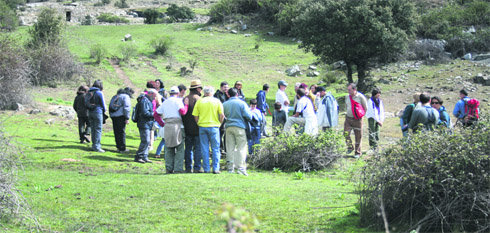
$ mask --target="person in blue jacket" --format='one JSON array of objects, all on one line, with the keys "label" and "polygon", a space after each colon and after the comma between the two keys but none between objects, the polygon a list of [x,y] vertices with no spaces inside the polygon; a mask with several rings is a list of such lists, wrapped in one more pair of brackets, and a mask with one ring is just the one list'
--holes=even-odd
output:
[{"label": "person in blue jacket", "polygon": [[269,108],[269,107],[266,100],[266,95],[269,91],[270,87],[268,84],[264,84],[263,87],[263,89],[258,92],[256,96],[257,105],[257,109],[262,113],[261,131],[260,131],[263,136],[267,137],[269,136],[266,131],[266,120],[265,116]]},{"label": "person in blue jacket", "polygon": [[439,118],[437,121],[436,125],[440,125],[449,128],[451,128],[451,122],[450,117],[446,110],[446,108],[442,105],[443,103],[442,99],[440,97],[436,96],[435,96],[431,98],[431,107],[439,111]]},{"label": "person in blue jacket", "polygon": [[148,159],[148,155],[150,140],[151,132],[150,132],[154,124],[154,119],[153,106],[152,102],[157,95],[157,91],[151,87],[147,92],[148,93],[139,96],[135,114],[138,114],[137,126],[139,130],[140,136],[140,144],[137,152],[135,156],[135,162],[144,163],[153,163]]},{"label": "person in blue jacket", "polygon": [[101,80],[96,80],[91,87],[86,95],[85,100],[85,104],[89,112],[89,120],[91,127],[92,150],[97,152],[101,152],[101,153],[105,152],[101,147],[101,143],[102,127],[104,119],[104,114],[106,110],[105,105],[104,96],[102,92],[103,90],[103,84]]}]

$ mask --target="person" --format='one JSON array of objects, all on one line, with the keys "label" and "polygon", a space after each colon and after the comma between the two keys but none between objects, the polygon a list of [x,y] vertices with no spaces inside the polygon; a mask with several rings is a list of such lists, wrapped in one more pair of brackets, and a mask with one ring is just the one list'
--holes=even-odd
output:
[{"label": "person", "polygon": [[[218,90],[214,93],[214,97],[220,100],[221,103],[223,103],[229,99],[228,92],[229,88],[229,84],[225,81],[222,81],[220,85],[220,89]],[[220,148],[223,154],[225,154],[226,144],[226,140],[224,136],[225,134],[225,120],[220,126],[219,130],[220,136]]]},{"label": "person", "polygon": [[227,142],[226,147],[227,152],[228,172],[233,174],[235,166],[237,169],[237,173],[248,176],[246,169],[247,141],[246,128],[247,128],[246,124],[252,119],[251,113],[247,105],[238,95],[238,89],[232,87],[228,92],[230,99],[223,104],[224,114],[227,120],[225,127],[226,133],[225,132]]},{"label": "person", "polygon": [[[349,94],[347,95],[345,100],[346,106],[346,118],[344,124],[344,133],[349,154],[354,150],[355,154],[355,158],[359,158],[361,154],[362,130],[362,119],[367,109],[367,101],[364,95],[357,91],[357,85],[353,83],[350,83],[347,88]],[[355,147],[353,147],[352,142],[350,135],[352,130],[354,131],[355,139]]]},{"label": "person", "polygon": [[447,128],[451,128],[451,122],[450,117],[446,110],[446,109],[443,105],[443,101],[440,97],[436,96],[435,96],[431,98],[431,106],[438,111],[439,115],[439,117],[436,124]]},{"label": "person", "polygon": [[[201,163],[202,155],[201,157],[201,152],[199,134],[199,128],[192,114],[194,108],[196,103],[200,98],[202,89],[202,85],[200,80],[192,80],[191,82],[189,94],[183,99],[189,103],[187,113],[182,117],[185,131],[185,168],[187,173],[192,172],[192,168],[194,173],[201,173],[202,164]],[[192,164],[194,161],[194,165]]]},{"label": "person", "polygon": [[234,87],[235,89],[236,87],[237,93],[238,98],[244,101],[245,101],[245,97],[243,93],[242,86],[243,86],[241,81],[236,81]]},{"label": "person", "polygon": [[80,144],[85,142],[90,143],[90,141],[87,137],[88,134],[89,136],[91,130],[88,115],[88,110],[86,106],[85,107],[85,102],[84,98],[89,89],[88,86],[83,85],[79,87],[77,91],[77,95],[74,100],[73,107],[73,108],[77,114],[78,122],[78,128]]},{"label": "person", "polygon": [[168,99],[157,108],[156,112],[160,115],[162,115],[165,122],[164,127],[165,151],[165,165],[167,173],[182,173],[184,166],[184,127],[182,117],[188,112],[188,99],[183,100],[178,96],[180,93],[178,86],[173,86],[170,90]]},{"label": "person", "polygon": [[251,114],[250,127],[250,140],[248,140],[249,152],[249,154],[255,154],[253,146],[260,143],[260,139],[262,134],[261,132],[263,119],[261,119],[265,117],[261,111],[257,108],[257,102],[259,102],[255,99],[251,99],[253,100],[250,100],[250,110]]},{"label": "person", "polygon": [[184,84],[180,84],[179,86],[178,84],[179,94],[178,92],[178,97],[182,99],[184,97],[187,90],[187,88]]},{"label": "person", "polygon": [[317,90],[316,90],[318,86],[316,84],[312,84],[314,85],[311,85],[308,93],[307,96],[311,101],[313,104],[315,113],[318,109],[317,108],[316,100],[317,96],[316,93],[317,95]]},{"label": "person", "polygon": [[162,103],[167,97],[167,95],[163,81],[161,79],[157,79],[155,80],[156,86],[156,88],[155,88],[158,92],[158,93],[162,98]]},{"label": "person", "polygon": [[126,126],[129,122],[131,109],[131,103],[130,99],[134,93],[134,90],[128,87],[125,88],[118,90],[117,95],[113,99],[110,104],[117,105],[114,112],[110,112],[110,116],[112,120],[115,139],[117,151],[119,153],[126,153],[130,151],[126,147],[126,136],[125,132]]},{"label": "person", "polygon": [[284,127],[284,133],[290,133],[290,130],[293,124],[297,124],[304,127],[304,133],[313,136],[318,134],[318,124],[316,116],[313,105],[310,99],[306,96],[306,92],[304,88],[300,88],[296,91],[298,100],[296,107],[295,112],[292,117],[288,118]]},{"label": "person", "polygon": [[[153,113],[154,113],[156,109],[161,103],[161,98],[158,93],[157,86],[156,82],[151,80],[146,82],[146,88],[147,88],[144,93],[146,94],[148,89],[153,89],[157,90],[157,94],[153,100],[152,98],[152,109]],[[152,151],[153,149],[153,145],[155,138],[157,128],[154,124],[151,129],[150,132],[150,136],[149,151]]]},{"label": "person", "polygon": [[151,130],[154,124],[153,107],[152,101],[156,98],[157,94],[156,90],[150,87],[147,91],[138,97],[138,102],[136,108],[136,113],[138,116],[137,126],[139,130],[140,138],[140,144],[137,152],[135,156],[135,162],[142,163],[152,163],[152,161],[148,159],[148,155],[151,135]]},{"label": "person", "polygon": [[288,98],[285,92],[286,87],[287,89],[288,84],[284,80],[280,80],[278,83],[278,90],[276,93],[276,95],[275,102],[279,102],[281,104],[281,108],[280,111],[284,111],[287,119],[289,108],[290,103]]},{"label": "person", "polygon": [[281,103],[277,102],[274,105],[274,111],[272,119],[272,124],[274,132],[274,136],[275,134],[277,136],[282,130],[287,120],[287,117],[286,112],[281,110],[282,106]]},{"label": "person", "polygon": [[327,93],[324,87],[320,86],[315,89],[319,94],[317,104],[318,102],[317,113],[318,127],[324,130],[334,127],[338,125],[338,104],[336,100],[333,95],[329,92]]},{"label": "person", "polygon": [[227,100],[229,99],[228,93],[227,92],[229,88],[229,84],[225,81],[222,81],[220,85],[220,89],[218,90],[214,93],[214,97],[220,100],[221,103],[223,103]]},{"label": "person", "polygon": [[269,91],[270,87],[268,84],[264,84],[263,87],[263,89],[258,92],[256,96],[257,97],[256,101],[257,109],[261,112],[262,116],[261,129],[261,135],[268,137],[266,130],[266,118],[265,116],[269,108],[269,107],[266,100],[266,96]]},{"label": "person", "polygon": [[214,92],[214,88],[210,86],[207,86],[203,89],[204,97],[198,100],[195,105],[192,113],[199,127],[199,132],[201,152],[203,160],[203,169],[205,173],[210,173],[209,154],[210,143],[211,144],[212,156],[212,166],[214,174],[219,174],[220,172],[219,162],[221,154],[220,153],[219,128],[224,119],[223,108],[223,104],[216,98],[212,97],[212,93]]},{"label": "person", "polygon": [[369,140],[369,145],[371,150],[375,151],[378,149],[379,133],[379,127],[382,127],[385,118],[383,101],[380,99],[381,91],[377,88],[373,88],[371,98],[370,97],[367,104],[367,108],[366,117],[368,118]]},{"label": "person", "polygon": [[420,100],[419,98],[421,93],[415,93],[413,96],[413,103],[406,106],[400,119],[400,123],[403,135],[403,137],[406,137],[408,134],[408,123],[410,122],[413,111],[416,107],[420,107]]},{"label": "person", "polygon": [[430,96],[429,96],[425,94],[421,94],[419,98],[422,106],[417,108],[413,111],[410,122],[408,124],[408,128],[413,130],[411,131],[416,132],[422,129],[418,125],[422,124],[423,126],[422,130],[423,129],[428,130],[433,130],[436,123],[437,123],[437,119],[439,119],[439,112],[435,109],[431,107],[429,103],[430,101]]},{"label": "person", "polygon": [[105,105],[104,96],[102,92],[103,90],[103,84],[101,80],[96,80],[91,87],[86,95],[85,100],[85,104],[89,111],[89,119],[91,128],[92,150],[94,151],[101,152],[101,153],[105,152],[101,147],[102,126],[104,121],[105,109],[106,111]]},{"label": "person", "polygon": [[472,119],[468,120],[468,108],[466,103],[472,99],[468,97],[468,93],[466,90],[462,89],[459,93],[460,100],[458,100],[453,111],[453,115],[457,118],[457,122],[462,122],[464,127],[473,125],[475,119]]}]

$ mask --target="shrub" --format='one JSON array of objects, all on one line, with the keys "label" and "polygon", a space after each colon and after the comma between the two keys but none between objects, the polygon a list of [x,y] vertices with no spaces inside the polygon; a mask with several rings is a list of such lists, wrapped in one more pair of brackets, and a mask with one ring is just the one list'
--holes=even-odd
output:
[{"label": "shrub", "polygon": [[158,10],[154,9],[146,9],[143,13],[145,19],[144,22],[146,24],[156,24],[161,14]]},{"label": "shrub", "polygon": [[121,17],[108,13],[102,13],[102,14],[97,17],[97,19],[100,21],[98,22],[116,23],[129,23],[129,20],[123,17]]},{"label": "shrub", "polygon": [[223,22],[225,18],[237,12],[236,7],[234,3],[234,0],[221,0],[211,6],[209,13],[211,22]]},{"label": "shrub", "polygon": [[151,41],[150,44],[155,50],[155,54],[160,55],[166,55],[170,47],[173,43],[173,41],[170,37],[166,36],[161,36],[163,37],[156,38]]},{"label": "shrub", "polygon": [[0,219],[7,219],[14,215],[19,214],[18,211],[22,204],[21,201],[22,199],[18,191],[15,187],[17,180],[17,171],[20,166],[19,156],[19,152],[15,146],[13,146],[10,139],[4,135],[3,131],[0,128],[0,165],[1,169],[0,170]]},{"label": "shrub", "polygon": [[288,136],[284,134],[271,138],[266,138],[257,146],[256,155],[250,156],[250,163],[257,168],[267,170],[280,169],[284,171],[305,171],[305,172],[324,169],[341,157],[344,150],[344,140],[341,134],[334,131],[325,131],[316,136],[310,136],[306,134],[302,134],[297,136]]},{"label": "shrub", "polygon": [[61,16],[53,9],[48,8],[44,8],[39,15],[36,23],[29,29],[29,33],[31,37],[30,41],[28,43],[28,47],[32,48],[36,48],[39,46],[43,46],[46,44],[57,45],[61,41],[61,37],[62,31],[64,25]]},{"label": "shrub", "polygon": [[122,44],[118,47],[121,55],[121,60],[124,62],[126,62],[137,55],[137,50],[135,45],[133,44],[135,43],[126,43]]},{"label": "shrub", "polygon": [[244,232],[242,233],[251,232],[249,233],[256,232],[256,227],[260,224],[257,219],[254,215],[242,208],[238,208],[232,205],[233,204],[224,203],[221,207],[216,213],[219,218],[224,224],[227,232]]},{"label": "shrub", "polygon": [[81,23],[81,25],[91,25],[93,24],[93,20],[91,16],[90,15],[86,15],[84,19]]},{"label": "shrub", "polygon": [[[490,224],[490,160],[489,156],[490,148],[490,120],[483,120],[473,129],[459,129],[452,133],[448,131],[425,132],[409,136],[408,140],[400,140],[398,144],[389,148],[378,157],[369,161],[363,169],[360,190],[360,209],[361,223],[366,226],[373,226],[380,228],[384,225],[379,213],[384,213],[388,224],[396,227],[396,232],[409,231],[415,229],[421,232],[484,232],[489,230]],[[383,205],[384,212],[380,210]]]},{"label": "shrub", "polygon": [[30,94],[27,90],[30,85],[29,75],[31,71],[27,64],[28,60],[22,47],[14,42],[19,40],[6,35],[0,35],[0,85],[3,89],[0,93],[0,109],[10,109],[14,107],[13,105],[17,103],[25,104],[31,102]]},{"label": "shrub", "polygon": [[176,21],[187,20],[189,20],[195,18],[195,14],[190,8],[186,6],[182,6],[180,7],[175,4],[171,4],[171,5],[167,10],[167,15]]},{"label": "shrub", "polygon": [[96,63],[99,64],[100,64],[101,60],[104,58],[107,53],[107,49],[100,44],[95,44],[90,47],[90,58],[92,58],[96,59]]},{"label": "shrub", "polygon": [[129,6],[126,1],[127,0],[120,0],[114,3],[115,8],[116,7],[121,8],[129,8]]},{"label": "shrub", "polygon": [[7,5],[3,0],[0,0],[0,31],[11,31],[15,30],[18,25],[18,18],[14,10]]}]

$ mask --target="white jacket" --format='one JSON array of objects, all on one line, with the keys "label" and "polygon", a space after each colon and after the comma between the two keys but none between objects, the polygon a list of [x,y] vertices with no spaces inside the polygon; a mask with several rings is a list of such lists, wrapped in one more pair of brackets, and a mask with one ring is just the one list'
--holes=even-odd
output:
[{"label": "white jacket", "polygon": [[382,101],[380,98],[379,110],[375,107],[375,103],[373,102],[371,98],[369,98],[367,105],[368,108],[366,113],[366,117],[369,118],[373,118],[375,121],[383,123],[385,118],[384,110],[384,106]]}]

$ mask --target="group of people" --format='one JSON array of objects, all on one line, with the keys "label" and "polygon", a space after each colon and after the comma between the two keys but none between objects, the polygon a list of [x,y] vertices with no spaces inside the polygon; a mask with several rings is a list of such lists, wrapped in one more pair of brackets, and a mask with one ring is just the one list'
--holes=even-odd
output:
[{"label": "group of people", "polygon": [[[270,87],[267,83],[247,105],[240,81],[231,88],[225,80],[216,92],[212,86],[203,86],[199,80],[191,80],[188,95],[186,85],[173,86],[167,93],[161,80],[152,81],[148,81],[145,91],[138,96],[136,106],[131,110],[131,99],[135,91],[128,87],[119,90],[109,103],[109,113],[112,120],[117,151],[121,153],[127,153],[125,135],[125,127],[131,120],[137,124],[140,136],[140,142],[134,161],[140,163],[152,163],[148,156],[157,138],[162,138],[157,148],[155,157],[159,158],[164,147],[165,166],[167,173],[179,173],[186,172],[219,174],[221,154],[226,153],[227,171],[247,176],[246,163],[247,156],[254,153],[254,145],[259,144],[262,136],[268,137],[266,115],[272,115],[272,132],[276,135],[280,133],[290,134],[293,127],[296,133],[304,133],[314,136],[321,130],[328,130],[338,125],[339,106],[334,96],[323,87],[315,85],[308,86],[303,83],[296,83],[294,101],[292,105],[285,91],[289,84],[283,80],[279,81],[274,104],[274,113],[270,112],[266,99]],[[348,94],[345,98],[346,115],[344,125],[344,134],[349,153],[354,152],[354,157],[359,157],[361,153],[363,118],[368,118],[369,145],[372,150],[378,150],[379,132],[385,118],[383,102],[380,97],[382,92],[377,88],[373,89],[370,98],[366,99],[365,95],[357,91],[357,85],[352,83],[347,86]],[[81,143],[92,142],[92,151],[104,152],[100,144],[102,125],[107,120],[102,81],[96,80],[91,88],[79,86],[73,106],[77,113],[79,121],[79,137]],[[399,122],[405,136],[409,129],[416,132],[422,128],[430,130],[437,125],[451,127],[451,121],[441,98],[435,96],[431,98],[425,94],[416,93],[414,97],[414,103],[407,106]],[[465,90],[460,91],[461,100],[457,103],[453,113],[458,119],[466,119],[468,110],[466,106],[469,99]],[[355,142],[353,145],[350,133],[354,130]]]}]

